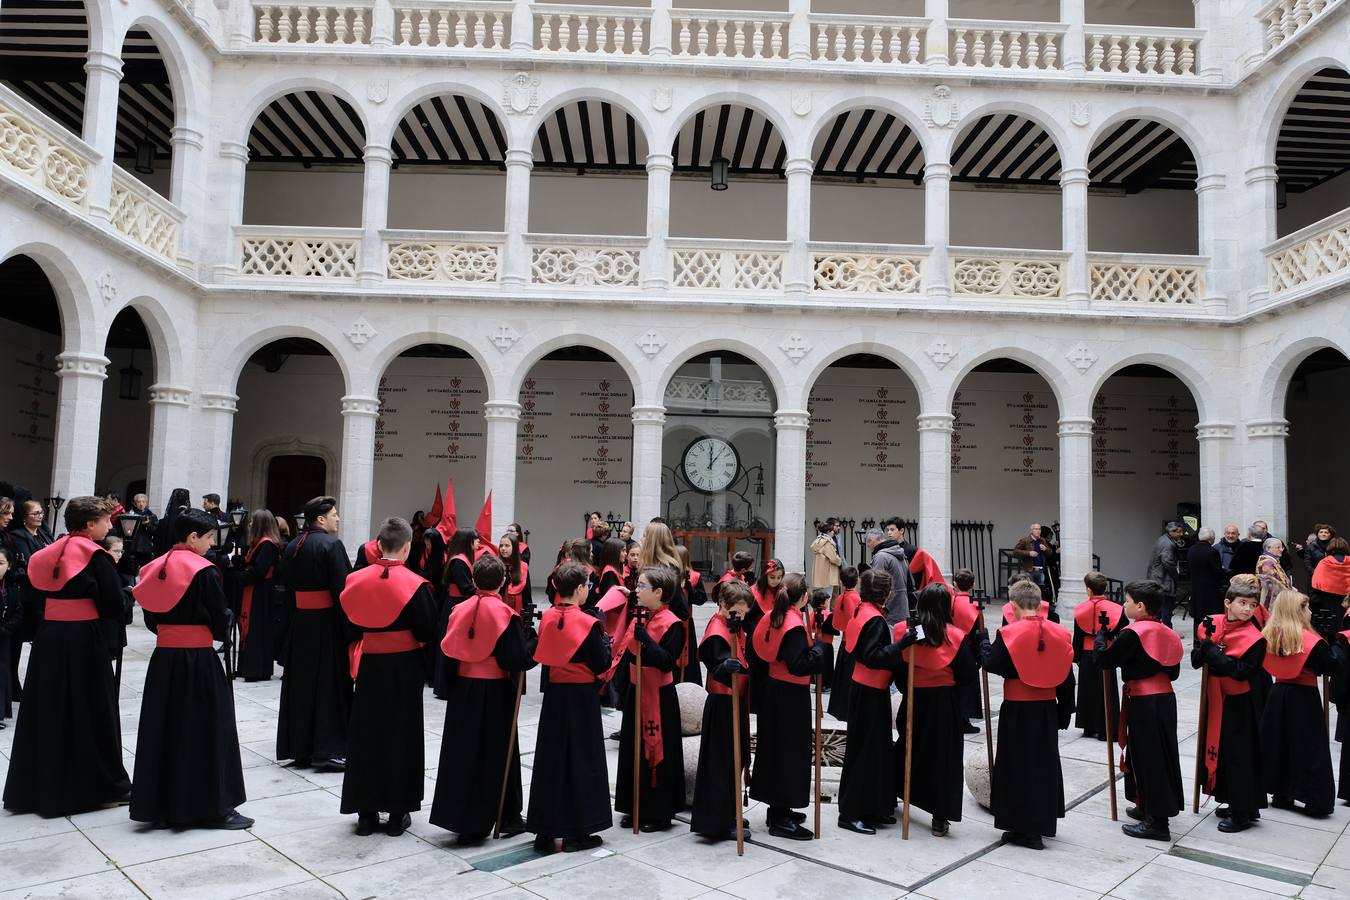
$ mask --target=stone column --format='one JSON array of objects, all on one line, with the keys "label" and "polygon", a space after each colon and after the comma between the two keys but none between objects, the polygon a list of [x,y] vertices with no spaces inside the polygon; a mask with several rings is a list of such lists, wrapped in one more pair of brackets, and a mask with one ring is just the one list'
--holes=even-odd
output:
[{"label": "stone column", "polygon": [[505,528],[515,517],[515,502],[518,423],[521,415],[521,405],[513,400],[493,400],[485,403],[483,412],[486,422],[485,491],[492,494],[493,539],[498,541]]},{"label": "stone column", "polygon": [[223,161],[218,167],[220,175],[208,189],[208,206],[202,236],[203,270],[209,265],[217,277],[236,274],[239,260],[233,229],[242,223],[246,172],[248,160],[248,148],[245,143],[224,140],[220,145],[219,153]]},{"label": "stone column", "polygon": [[[228,391],[201,393],[194,444],[206,447],[206,453],[195,456],[191,477],[192,483],[204,492],[216,492],[226,499],[230,498],[230,467],[232,451],[233,421],[237,409],[238,395]],[[160,503],[160,498],[152,497],[152,503]]]},{"label": "stone column", "polygon": [[342,396],[343,436],[339,497],[340,535],[349,553],[354,553],[357,547],[370,538],[371,505],[372,501],[376,421],[380,404],[378,398],[358,395]]},{"label": "stone column", "polygon": [[204,151],[204,135],[200,132],[182,125],[172,128],[171,200],[186,216],[180,228],[177,254],[179,267],[190,268],[201,258],[200,248],[201,238],[199,232],[206,209],[206,161]]},{"label": "stone column", "polygon": [[385,279],[385,256],[381,233],[387,226],[388,199],[392,156],[390,147],[367,143],[364,149],[363,203],[362,210],[362,243],[358,279],[361,286],[374,286]]},{"label": "stone column", "polygon": [[396,17],[391,0],[375,0],[372,15],[370,37],[371,48],[384,49],[393,46],[396,29]]},{"label": "stone column", "polygon": [[509,149],[505,155],[506,181],[505,215],[504,219],[505,243],[500,280],[502,284],[517,287],[527,285],[530,280],[530,267],[529,250],[523,238],[528,230],[530,175],[533,163],[531,149]]},{"label": "stone column", "polygon": [[802,571],[805,565],[806,465],[806,435],[810,420],[807,410],[781,409],[774,414],[776,440],[775,469],[775,556],[783,561],[788,571]]},{"label": "stone column", "polygon": [[1289,429],[1289,422],[1282,418],[1245,422],[1246,443],[1244,464],[1246,496],[1244,500],[1243,523],[1263,519],[1268,523],[1272,535],[1290,539],[1288,534],[1287,467],[1286,448]]},{"label": "stone column", "polygon": [[1094,421],[1090,416],[1060,418],[1059,423],[1060,454],[1059,491],[1061,531],[1060,562],[1061,568],[1060,609],[1071,609],[1073,604],[1087,597],[1083,579],[1092,566],[1093,545],[1092,464],[1092,436]]},{"label": "stone column", "polygon": [[922,538],[922,546],[934,559],[942,571],[948,573],[953,570],[950,557],[951,489],[951,443],[955,418],[950,413],[929,413],[918,415],[919,447],[919,532]]},{"label": "stone column", "polygon": [[1276,186],[1278,178],[1276,165],[1259,165],[1245,170],[1245,201],[1241,218],[1245,238],[1240,247],[1244,262],[1242,282],[1246,285],[1245,297],[1239,297],[1237,302],[1231,304],[1233,314],[1241,314],[1261,304],[1270,297],[1269,278],[1262,249],[1277,238]]},{"label": "stone column", "polygon": [[809,18],[810,8],[810,0],[788,0],[788,12],[791,18],[788,29],[788,57],[790,61],[808,62],[811,58],[811,31]]},{"label": "stone column", "polygon": [[1085,38],[1084,34],[1085,12],[1085,0],[1060,0],[1060,21],[1068,26],[1064,39],[1062,58],[1062,68],[1067,73],[1082,74],[1085,70]]},{"label": "stone column", "polygon": [[925,0],[924,16],[930,20],[926,36],[923,62],[928,66],[945,67],[949,65],[949,45],[948,24],[949,4],[948,0]]},{"label": "stone column", "polygon": [[195,498],[206,491],[205,486],[190,484],[189,471],[194,454],[191,425],[191,391],[188,387],[160,384],[149,387],[149,400],[151,407],[151,434],[146,491],[148,496],[164,503],[172,489],[182,487],[189,489]]},{"label": "stone column", "polygon": [[651,14],[649,36],[648,57],[654,59],[669,59],[673,52],[673,39],[672,0],[651,0]]},{"label": "stone column", "polygon": [[790,245],[785,267],[784,280],[784,293],[803,299],[810,295],[812,280],[812,268],[809,249],[811,178],[814,166],[810,159],[795,158],[786,160],[787,209],[786,238]]},{"label": "stone column", "polygon": [[632,464],[631,487],[631,517],[639,534],[651,518],[662,514],[661,491],[662,465],[662,448],[665,419],[665,407],[657,405],[639,405],[632,408],[632,437],[631,448]]},{"label": "stone column", "polygon": [[925,193],[925,243],[930,247],[928,259],[925,265],[925,291],[931,303],[947,303],[950,298],[950,287],[948,281],[950,233],[950,195],[951,165],[944,161],[927,163],[924,168],[923,180]]},{"label": "stone column", "polygon": [[647,186],[647,235],[648,243],[644,260],[642,285],[645,290],[664,291],[669,288],[668,250],[671,176],[673,169],[673,157],[669,154],[649,154],[646,164],[648,181]]},{"label": "stone column", "polygon": [[1066,300],[1070,306],[1086,307],[1089,303],[1088,228],[1088,195],[1089,173],[1085,166],[1064,169],[1061,176],[1062,200],[1062,246],[1068,257],[1066,276]]},{"label": "stone column", "polygon": [[1215,529],[1220,538],[1225,524],[1236,519],[1238,508],[1232,493],[1235,473],[1230,456],[1235,430],[1231,422],[1207,421],[1196,425],[1197,439],[1199,443],[1199,459],[1201,510],[1201,522]]},{"label": "stone column", "polygon": [[517,51],[531,52],[535,49],[535,41],[533,15],[529,0],[514,0],[512,10],[511,28],[509,38],[511,51]]},{"label": "stone column", "polygon": [[[1220,28],[1215,14],[1219,12],[1219,4],[1213,0],[1192,0],[1194,10],[1193,19],[1194,27],[1205,32],[1205,37],[1196,48],[1197,61],[1196,74],[1214,83],[1223,80],[1227,60],[1233,53],[1232,41],[1234,33],[1242,33],[1244,24],[1242,16],[1237,16],[1236,28]],[[1259,20],[1252,12],[1248,12],[1246,18]]]},{"label": "stone column", "polygon": [[57,355],[58,397],[53,449],[51,496],[71,497],[90,494],[95,488],[103,385],[109,360],[101,355],[67,351]]},{"label": "stone column", "polygon": [[1205,282],[1200,301],[1207,311],[1219,317],[1228,313],[1229,299],[1235,292],[1232,252],[1233,241],[1222,237],[1226,225],[1232,225],[1223,215],[1226,176],[1216,173],[1209,173],[1199,177],[1196,184],[1198,229],[1198,253],[1209,260],[1205,273]]},{"label": "stone column", "polygon": [[102,219],[109,216],[120,82],[124,69],[119,55],[91,50],[84,66],[87,77],[86,82],[82,139],[101,155],[101,159],[91,170],[88,199],[91,214]]}]

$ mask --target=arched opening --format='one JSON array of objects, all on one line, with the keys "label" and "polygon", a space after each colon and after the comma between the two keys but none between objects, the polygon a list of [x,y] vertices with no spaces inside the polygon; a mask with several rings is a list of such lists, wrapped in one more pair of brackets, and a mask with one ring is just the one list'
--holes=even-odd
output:
[{"label": "arched opening", "polygon": [[[648,148],[646,136],[630,113],[608,100],[581,99],[558,108],[545,118],[533,137],[529,224],[531,232],[543,234],[587,234],[645,236],[646,232],[646,167]],[[598,196],[604,196],[604,202],[596,202]]]},{"label": "arched opening", "polygon": [[[1325,348],[1309,354],[1295,369],[1285,395],[1285,417],[1289,423],[1286,456],[1289,525],[1285,537],[1286,541],[1307,546],[1315,524],[1331,524],[1343,538],[1350,534],[1350,521],[1345,516],[1350,507],[1350,485],[1336,474],[1336,461],[1350,434],[1345,415],[1338,413],[1350,392],[1350,359],[1338,349]],[[1289,547],[1290,554],[1294,557],[1296,583],[1306,589],[1311,575],[1306,557]]]},{"label": "arched opening", "polygon": [[1215,512],[1201,509],[1197,404],[1189,388],[1171,372],[1154,365],[1129,365],[1109,376],[1093,399],[1092,486],[1094,564],[1109,577],[1125,582],[1146,576],[1151,550],[1168,521],[1184,522],[1186,542],[1193,543],[1198,525],[1210,526],[1221,537],[1224,524],[1214,518]]},{"label": "arched opening", "polygon": [[28,0],[24,2],[8,2],[0,6],[0,81],[62,125],[74,136],[82,136],[86,86],[85,64],[89,49],[89,28],[84,1],[80,0]]},{"label": "arched opening", "polygon": [[679,367],[664,390],[665,422],[662,445],[661,512],[682,543],[688,544],[695,567],[715,577],[727,569],[730,555],[738,549],[753,553],[758,565],[773,555],[776,439],[773,418],[778,402],[770,379],[755,361],[735,352],[716,350],[695,355]]},{"label": "arched opening", "polygon": [[456,519],[462,527],[473,527],[485,497],[486,428],[482,413],[487,396],[487,382],[479,366],[464,350],[445,344],[422,344],[407,349],[389,362],[379,381],[380,414],[376,422],[372,523],[392,515],[409,518],[418,510],[430,510],[438,484],[444,492],[447,481],[453,482]]},{"label": "arched opening", "polygon": [[172,160],[172,131],[176,123],[173,88],[160,50],[152,36],[142,28],[132,28],[127,32],[121,51],[123,70],[119,93],[114,163],[165,198],[170,197]]},{"label": "arched opening", "polygon": [[951,154],[951,245],[971,247],[1015,247],[1027,249],[1058,250],[1061,246],[1061,193],[1058,182],[1063,167],[1055,142],[1040,124],[1015,113],[992,113],[980,117],[957,136]]},{"label": "arched opening", "polygon": [[1187,141],[1166,125],[1147,119],[1128,119],[1101,134],[1089,154],[1089,250],[1122,253],[1198,254],[1199,235],[1196,160]]},{"label": "arched opening", "polygon": [[1350,71],[1329,67],[1317,71],[1306,80],[1284,113],[1277,142],[1275,162],[1279,179],[1276,186],[1277,234],[1281,237],[1350,207],[1350,95]]},{"label": "arched opening", "polygon": [[[619,523],[631,519],[632,433],[633,388],[625,370],[607,353],[585,346],[571,346],[550,352],[528,369],[520,391],[521,416],[518,430],[516,465],[516,519],[536,536],[533,541],[550,553],[562,540],[585,532],[585,511],[599,510],[610,520]],[[546,572],[553,558],[538,558],[539,574]]]},{"label": "arched opening", "polygon": [[[683,123],[671,147],[674,164],[670,197],[670,233],[673,237],[782,241],[786,233],[786,144],[771,120],[758,111],[740,104],[722,103],[700,110]],[[710,190],[714,162],[725,160],[727,190]],[[681,282],[678,266],[673,279],[678,286]]]},{"label": "arched opening", "polygon": [[59,387],[56,357],[63,349],[63,323],[55,291],[43,268],[31,256],[17,255],[0,262],[0,292],[9,302],[0,303],[0,318],[5,319],[0,332],[0,383],[5,383],[9,409],[0,446],[0,477],[15,487],[27,489],[39,502],[46,496],[51,485]]},{"label": "arched opening", "polygon": [[312,339],[295,337],[272,341],[252,354],[239,375],[235,391],[239,398],[234,419],[229,494],[240,499],[249,510],[264,507],[293,522],[307,500],[320,494],[338,495],[343,434],[340,399],[346,391],[341,370],[327,349]]},{"label": "arched opening", "polygon": [[485,231],[503,231],[505,185],[504,162],[507,145],[505,132],[495,113],[481,101],[459,94],[444,94],[422,100],[403,116],[394,131],[391,146],[392,160],[388,204],[388,228],[395,229]]},{"label": "arched opening", "polygon": [[[1046,378],[1027,365],[1007,357],[983,361],[961,380],[954,395],[951,412],[954,418],[951,453],[951,520],[986,523],[987,546],[968,563],[976,575],[977,587],[996,597],[1003,592],[1011,575],[1020,567],[1011,551],[1036,522],[1047,539],[1054,538],[1059,518],[1058,401]],[[1057,568],[1050,569],[1045,591],[1057,590]]]},{"label": "arched opening", "polygon": [[313,89],[288,93],[269,104],[252,123],[248,139],[249,160],[245,179],[243,223],[251,225],[295,225],[336,227],[360,227],[362,219],[365,126],[352,106],[334,94]]},{"label": "arched opening", "polygon": [[811,151],[815,166],[812,178],[811,213],[811,234],[814,241],[861,243],[886,243],[919,245],[924,243],[923,147],[910,125],[893,113],[869,107],[844,111],[827,124],[816,137]]},{"label": "arched opening", "polygon": [[[103,388],[95,484],[97,494],[116,494],[124,505],[130,508],[133,494],[144,491],[148,473],[151,431],[150,386],[155,383],[157,375],[154,353],[144,321],[135,309],[127,306],[116,315],[110,328],[104,351],[109,362]],[[164,503],[168,498],[151,498],[152,503]]]},{"label": "arched opening", "polygon": [[842,557],[854,564],[867,560],[860,541],[868,526],[897,515],[912,523],[918,519],[919,471],[918,437],[915,422],[921,404],[915,386],[892,361],[871,353],[848,354],[827,367],[812,385],[808,401],[810,420],[806,445],[806,532],[809,541],[816,532],[815,524],[831,516],[841,519],[845,526],[838,539]]}]

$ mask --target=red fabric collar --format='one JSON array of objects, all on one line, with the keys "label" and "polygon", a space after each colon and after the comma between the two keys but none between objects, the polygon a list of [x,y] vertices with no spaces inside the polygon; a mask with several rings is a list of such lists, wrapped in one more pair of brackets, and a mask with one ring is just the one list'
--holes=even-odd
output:
[{"label": "red fabric collar", "polygon": [[499,638],[513,618],[518,618],[518,614],[495,593],[479,593],[453,607],[441,647],[446,655],[459,660],[470,662],[481,662],[491,655]]},{"label": "red fabric collar", "polygon": [[107,552],[84,534],[67,534],[32,555],[28,563],[29,582],[35,589],[48,593],[59,591],[73,578],[85,570],[96,553]]},{"label": "red fabric collar", "polygon": [[1128,625],[1125,629],[1136,634],[1146,654],[1156,662],[1165,667],[1179,664],[1184,655],[1184,649],[1179,635],[1156,619],[1142,619]]},{"label": "red fabric collar", "polygon": [[546,610],[540,620],[539,637],[534,656],[537,662],[551,666],[560,666],[568,664],[599,621],[576,606],[569,604],[562,604]]},{"label": "red fabric collar", "polygon": [[1291,656],[1278,657],[1268,650],[1264,658],[1263,666],[1274,678],[1288,680],[1297,677],[1304,667],[1310,654],[1323,639],[1319,634],[1305,628],[1302,635],[1303,639],[1303,645],[1300,652]]},{"label": "red fabric collar", "polygon": [[1090,598],[1076,607],[1074,611],[1074,621],[1081,630],[1090,635],[1095,634],[1099,626],[1098,616],[1102,611],[1108,615],[1108,630],[1114,631],[1117,627],[1123,614],[1123,607],[1103,595]]},{"label": "red fabric collar", "polygon": [[797,628],[805,629],[805,621],[800,611],[795,608],[789,608],[786,612],[784,623],[780,628],[772,628],[768,614],[761,621],[754,631],[752,641],[756,653],[766,663],[777,660],[782,641],[787,633]]},{"label": "red fabric collar", "polygon": [[844,638],[844,649],[853,654],[862,630],[872,619],[883,616],[882,612],[873,603],[860,603],[852,617],[845,631]]},{"label": "red fabric collar", "polygon": [[1217,644],[1222,644],[1226,655],[1240,659],[1254,644],[1263,639],[1263,635],[1254,618],[1245,622],[1229,621],[1224,613],[1216,613],[1207,618],[1216,625],[1211,640]]},{"label": "red fabric collar", "polygon": [[[936,647],[931,646],[925,643],[914,645],[904,650],[903,657],[907,664],[913,657],[913,651],[917,648],[917,668],[935,670],[949,667],[964,638],[964,634],[955,625],[948,625],[944,643]],[[908,630],[908,621],[901,621],[894,626],[893,638],[898,641]]]},{"label": "red fabric collar", "polygon": [[1072,667],[1073,655],[1072,642],[1066,630],[1038,616],[1019,620],[1001,628],[999,633],[1018,673],[1018,680],[1034,688],[1054,688],[1064,681]]},{"label": "red fabric collar", "polygon": [[376,559],[368,566],[350,573],[339,599],[345,615],[357,626],[374,629],[385,628],[393,623],[420,587],[428,582],[396,560]]},{"label": "red fabric collar", "polygon": [[247,552],[245,559],[245,563],[251,563],[258,550],[265,544],[271,544],[276,547],[276,542],[269,537],[263,537]]},{"label": "red fabric collar", "polygon": [[1332,594],[1343,596],[1350,594],[1350,555],[1339,561],[1333,556],[1328,556],[1320,561],[1314,572],[1312,579],[1312,587],[1317,590]]},{"label": "red fabric collar", "polygon": [[135,599],[147,612],[164,613],[174,608],[186,592],[191,582],[199,572],[214,565],[202,556],[177,546],[141,568],[138,584],[131,590]]}]

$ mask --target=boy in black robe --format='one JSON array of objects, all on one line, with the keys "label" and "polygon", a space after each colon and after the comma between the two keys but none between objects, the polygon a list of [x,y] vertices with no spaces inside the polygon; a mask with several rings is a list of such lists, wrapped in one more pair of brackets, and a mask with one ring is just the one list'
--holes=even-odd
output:
[{"label": "boy in black robe", "polygon": [[582,608],[588,597],[589,568],[574,561],[565,561],[551,575],[556,589],[555,604],[542,615],[534,660],[550,668],[540,713],[526,828],[535,834],[534,850],[552,854],[560,837],[563,853],[595,849],[604,841],[595,833],[613,826],[597,677],[609,669],[612,656],[602,621]]},{"label": "boy in black robe", "polygon": [[196,826],[240,831],[254,823],[234,809],[246,799],[234,712],[233,694],[212,643],[228,639],[231,621],[219,571],[205,556],[215,536],[216,519],[200,509],[182,511],[173,521],[171,550],[142,567],[133,595],[145,611],[145,626],[156,634],[156,647],[149,660],[142,697],[129,818],[165,827]]},{"label": "boy in black robe", "polygon": [[383,521],[376,543],[379,554],[349,576],[340,600],[356,641],[351,667],[355,688],[350,722],[347,759],[342,788],[341,813],[358,813],[357,835],[371,835],[379,826],[379,811],[389,812],[386,834],[398,837],[411,823],[410,813],[421,808],[424,786],[424,743],[422,691],[424,681],[422,645],[438,639],[436,601],[426,580],[405,567],[412,535],[412,528],[400,517]]},{"label": "boy in black robe", "polygon": [[987,671],[1004,677],[1004,699],[999,713],[998,746],[991,781],[991,806],[997,828],[1003,831],[1004,841],[1035,850],[1044,849],[1042,837],[1056,835],[1057,820],[1064,817],[1064,793],[1057,732],[1069,719],[1059,711],[1060,701],[1071,701],[1073,684],[1073,648],[1067,631],[1046,619],[1040,612],[1041,594],[1034,582],[1020,581],[1009,588],[1009,597],[1014,606],[1015,621],[1001,628],[992,646],[981,621],[978,627],[981,636],[980,659]]},{"label": "boy in black robe", "polygon": [[340,520],[334,497],[315,497],[305,505],[306,530],[290,542],[282,554],[278,575],[287,588],[285,629],[282,646],[283,676],[278,720],[277,759],[294,759],[296,766],[318,765],[336,769],[344,769],[352,691],[347,652],[347,626],[338,602],[350,570],[347,554],[336,534]]},{"label": "boy in black robe", "polygon": [[119,719],[106,620],[121,621],[123,606],[122,581],[110,556],[97,543],[110,531],[113,502],[97,497],[77,497],[68,502],[64,515],[67,534],[28,558],[28,580],[35,593],[34,614],[38,620],[11,752],[3,806],[13,812],[35,812],[45,817],[62,816],[129,799],[130,783],[122,762]]},{"label": "boy in black robe", "polygon": [[[735,839],[736,818],[741,815],[742,801],[735,788],[734,729],[740,728],[741,768],[746,770],[750,755],[750,744],[746,640],[743,624],[754,601],[749,587],[739,579],[718,585],[717,596],[718,610],[710,620],[699,647],[699,654],[708,671],[708,694],[704,707],[691,818],[691,831],[712,840]],[[737,692],[740,722],[732,722],[732,690]],[[749,834],[749,827],[743,827],[743,834]]]},{"label": "boy in black robe", "polygon": [[1172,683],[1179,676],[1184,650],[1179,635],[1159,621],[1163,598],[1162,588],[1153,581],[1136,581],[1126,585],[1124,611],[1131,621],[1108,646],[1110,630],[1099,626],[1094,642],[1094,656],[1100,669],[1120,669],[1124,684],[1121,721],[1124,725],[1117,739],[1126,752],[1121,764],[1126,798],[1135,803],[1126,814],[1138,821],[1121,826],[1124,833],[1134,838],[1171,841],[1168,819],[1185,808],[1177,742],[1177,712]]},{"label": "boy in black robe", "polygon": [[[1109,586],[1106,576],[1094,571],[1085,575],[1084,582],[1089,598],[1075,607],[1073,614],[1073,639],[1074,659],[1079,668],[1076,721],[1084,736],[1106,741],[1106,724],[1109,720],[1114,728],[1119,716],[1118,689],[1114,670],[1103,673],[1096,663],[1093,652],[1096,632],[1100,626],[1100,617],[1104,612],[1107,617],[1108,637],[1113,639],[1128,623],[1122,607],[1104,595]],[[1105,682],[1109,682],[1109,705],[1106,696]]]}]

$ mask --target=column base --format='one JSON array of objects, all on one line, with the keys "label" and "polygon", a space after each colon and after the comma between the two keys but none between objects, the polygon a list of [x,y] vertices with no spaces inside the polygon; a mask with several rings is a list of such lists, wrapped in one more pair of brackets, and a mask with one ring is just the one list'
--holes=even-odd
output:
[{"label": "column base", "polygon": [[671,286],[669,280],[664,278],[652,278],[644,280],[641,284],[641,288],[646,291],[651,291],[664,293],[669,291]]},{"label": "column base", "polygon": [[1065,296],[1066,303],[1075,308],[1087,308],[1090,304],[1090,296],[1088,292],[1084,291],[1068,291]]},{"label": "column base", "polygon": [[382,283],[385,279],[385,274],[379,271],[363,269],[358,272],[357,282],[360,287],[375,287]]},{"label": "column base", "polygon": [[499,282],[503,287],[522,288],[528,284],[528,280],[522,276],[514,275],[508,275],[504,274],[500,277]]},{"label": "column base", "polygon": [[804,300],[809,298],[811,294],[811,286],[808,282],[800,281],[784,282],[783,289],[786,296],[799,300]]}]

